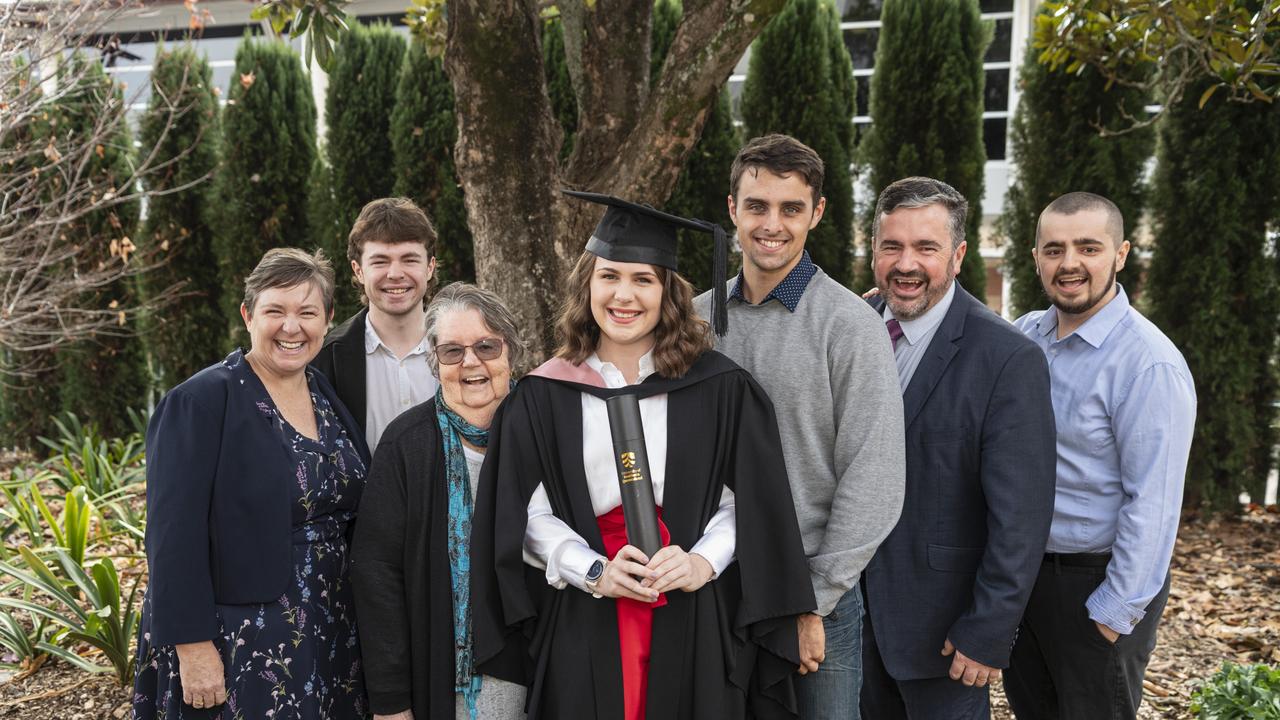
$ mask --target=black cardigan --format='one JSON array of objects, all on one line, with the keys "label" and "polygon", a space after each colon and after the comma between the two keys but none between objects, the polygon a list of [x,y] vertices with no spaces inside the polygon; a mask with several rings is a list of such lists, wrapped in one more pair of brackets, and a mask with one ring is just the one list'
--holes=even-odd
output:
[{"label": "black cardigan", "polygon": [[351,577],[355,594],[366,683],[372,711],[378,714],[392,714],[411,708],[416,720],[453,720],[455,711],[454,656],[451,583],[447,545],[448,507],[442,446],[433,399],[404,412],[390,424],[380,440],[360,506],[352,553]]},{"label": "black cardigan", "polygon": [[367,410],[366,357],[364,342],[368,310],[362,309],[327,334],[320,352],[312,361],[311,365],[322,373],[332,385],[338,397],[354,417],[363,437],[366,428]]},{"label": "black cardigan", "polygon": [[[209,640],[218,634],[215,604],[243,604],[268,602],[281,597],[293,575],[289,482],[293,469],[279,435],[270,431],[255,403],[267,392],[244,362],[241,349],[235,351],[223,362],[208,367],[171,390],[157,405],[147,429],[147,524],[145,542],[152,610],[151,644],[160,646]],[[323,376],[316,373],[316,388],[326,397],[363,459],[369,460],[364,437]],[[261,393],[244,392],[243,383],[257,383]]]}]

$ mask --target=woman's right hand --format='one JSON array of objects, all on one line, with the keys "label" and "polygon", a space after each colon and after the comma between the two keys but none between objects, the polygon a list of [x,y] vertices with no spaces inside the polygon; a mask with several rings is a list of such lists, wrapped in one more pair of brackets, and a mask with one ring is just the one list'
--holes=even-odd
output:
[{"label": "woman's right hand", "polygon": [[389,715],[380,715],[375,713],[373,716],[373,720],[415,720],[411,710],[405,710],[403,711]]},{"label": "woman's right hand", "polygon": [[197,709],[214,707],[226,701],[223,664],[219,653],[211,640],[195,643],[179,644],[175,646],[179,661],[180,679],[183,690],[183,702]]},{"label": "woman's right hand", "polygon": [[636,577],[647,578],[651,576],[651,571],[646,566],[649,559],[642,551],[632,545],[625,545],[606,566],[603,574],[597,585],[597,592],[606,597],[615,598],[629,598],[643,602],[656,602],[659,593],[651,588],[643,587]]}]

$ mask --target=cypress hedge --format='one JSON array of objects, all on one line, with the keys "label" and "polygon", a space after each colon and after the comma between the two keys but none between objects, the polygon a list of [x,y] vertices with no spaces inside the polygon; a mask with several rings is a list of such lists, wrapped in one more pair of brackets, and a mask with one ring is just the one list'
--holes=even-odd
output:
[{"label": "cypress hedge", "polygon": [[[715,222],[732,232],[732,224],[726,201],[731,166],[741,143],[732,119],[730,95],[727,88],[722,90],[705,124],[701,137],[692,149],[670,198],[662,209],[674,214]],[[677,249],[680,272],[700,291],[711,288],[713,242],[707,234],[680,229]],[[654,9],[651,43],[651,81],[655,82],[682,15],[680,0],[658,0]]]},{"label": "cypress hedge", "polygon": [[[869,168],[870,188],[875,195],[892,182],[907,176],[928,176],[947,182],[968,199],[970,209],[965,235],[969,246],[959,276],[961,284],[979,299],[985,300],[986,274],[979,248],[985,161],[982,120],[984,83],[983,56],[992,36],[992,27],[981,20],[978,0],[885,0],[881,13],[881,27],[870,86],[870,113],[873,124],[859,146],[863,161]],[[874,202],[867,209],[863,227],[869,258]],[[869,286],[872,281],[869,266],[861,276],[860,286]]]},{"label": "cypress hedge", "polygon": [[[553,113],[560,124],[564,133],[559,157],[562,161],[568,158],[572,150],[578,122],[578,110],[566,59],[563,32],[563,23],[557,15],[544,20],[542,38],[544,65],[544,74]],[[652,34],[658,33],[656,12]]]},{"label": "cypress hedge", "polygon": [[[1007,193],[998,231],[1008,240],[1003,265],[1005,274],[1011,277],[1010,301],[1014,317],[1048,305],[1031,255],[1039,214],[1052,200],[1067,192],[1084,191],[1100,194],[1116,203],[1125,218],[1128,239],[1134,244],[1145,197],[1143,178],[1145,163],[1153,151],[1154,132],[1149,128],[1109,137],[1101,136],[1098,127],[1115,127],[1125,122],[1124,116],[1141,117],[1146,100],[1145,93],[1117,85],[1108,89],[1106,80],[1088,66],[1077,74],[1053,72],[1037,61],[1038,52],[1029,41],[1020,75],[1022,94],[1010,128],[1012,159],[1018,173]],[[1131,297],[1137,295],[1140,272],[1137,252],[1132,252],[1125,270],[1117,277]]]},{"label": "cypress hedge", "polygon": [[792,0],[753,43],[741,104],[746,138],[777,132],[790,135],[814,149],[825,163],[825,218],[808,236],[806,246],[815,262],[834,278],[847,286],[850,282],[854,232],[854,218],[850,166],[853,148],[854,85],[851,60],[841,40],[838,17],[831,0]]},{"label": "cypress hedge", "polygon": [[[49,434],[54,429],[51,416],[59,406],[56,369],[57,359],[53,350],[18,352],[5,349],[0,351],[0,419],[0,447],[7,448],[13,447],[30,448],[36,445],[36,437]],[[27,123],[16,125],[0,135],[0,142],[7,153],[15,154],[29,148],[43,148],[48,146],[57,118],[43,113]],[[7,168],[11,171],[33,172],[46,161],[44,154],[27,152],[20,157],[21,167]],[[40,191],[46,198],[57,180],[56,174],[44,174]],[[21,80],[31,82],[29,65]]]},{"label": "cypress hedge", "polygon": [[1280,288],[1277,283],[1276,238],[1268,235],[1268,224],[1277,221],[1280,204],[1280,105],[1233,103],[1215,96],[1201,110],[1198,100],[1209,85],[1201,82],[1170,108],[1159,129],[1159,146],[1151,206],[1156,240],[1147,289],[1153,320],[1183,352],[1197,386],[1198,412],[1186,486],[1186,504],[1232,510],[1242,489],[1260,499],[1272,460],[1277,385],[1274,364],[1280,315]]},{"label": "cypress hedge", "polygon": [[464,194],[457,176],[453,153],[457,132],[452,88],[440,58],[432,57],[422,41],[415,40],[410,45],[404,59],[395,93],[395,105],[391,116],[390,139],[394,152],[394,193],[413,200],[427,212],[436,228],[438,239],[436,247],[438,286],[455,281],[475,282],[475,270],[472,238],[467,222]]},{"label": "cypress hedge", "polygon": [[239,313],[244,279],[268,249],[284,246],[311,248],[318,244],[309,232],[307,215],[309,178],[315,158],[315,108],[310,84],[297,53],[281,41],[259,40],[246,36],[237,50],[235,74],[223,116],[224,138],[223,166],[218,177],[220,216],[215,242],[223,288],[222,311],[237,344],[248,343]]},{"label": "cypress hedge", "polygon": [[[89,339],[58,348],[58,391],[61,410],[76,413],[83,421],[96,423],[106,436],[120,436],[132,430],[125,409],[131,407],[145,407],[149,382],[143,345],[136,336],[139,329],[136,314],[122,309],[136,307],[140,296],[135,279],[130,276],[85,294],[79,306],[107,311],[119,307],[118,322]],[[100,61],[78,54],[71,56],[60,69],[63,77],[77,78],[75,87],[56,102],[57,132],[61,139],[73,144],[89,143],[97,134],[103,116],[123,116],[125,107],[122,89],[105,74]],[[140,215],[139,203],[134,200],[97,210],[76,221],[63,233],[69,242],[81,243],[88,249],[76,256],[77,267],[85,268],[128,263]],[[91,155],[85,174],[97,188],[120,193],[133,174],[133,137],[123,119],[104,137],[96,137],[100,149]]]},{"label": "cypress hedge", "polygon": [[[225,334],[211,330],[225,326],[221,297],[222,288],[213,243],[213,229],[220,220],[212,179],[204,179],[216,169],[222,140],[218,102],[207,61],[190,46],[158,52],[151,78],[153,89],[150,105],[140,124],[142,152],[154,153],[156,163],[174,163],[149,178],[148,189],[158,193],[151,196],[141,244],[155,250],[164,264],[141,277],[142,290],[150,296],[181,283],[183,296],[148,317],[147,337],[162,388],[168,389],[227,354],[229,340]],[[178,192],[164,192],[193,182],[198,184]]]},{"label": "cypress hedge", "polygon": [[347,236],[362,207],[371,200],[391,195],[396,178],[387,171],[395,162],[390,132],[392,113],[397,101],[397,89],[405,53],[405,40],[384,22],[368,27],[353,21],[335,50],[335,63],[330,73],[325,105],[327,136],[325,147],[333,196],[332,222],[336,229],[317,237],[335,262],[338,278],[335,295],[335,316],[343,319],[360,308],[360,293],[353,285],[346,261]]}]

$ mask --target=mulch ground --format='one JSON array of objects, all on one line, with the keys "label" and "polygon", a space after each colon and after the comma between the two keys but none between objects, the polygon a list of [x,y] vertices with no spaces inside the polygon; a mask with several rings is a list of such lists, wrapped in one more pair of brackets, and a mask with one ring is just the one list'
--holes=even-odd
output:
[{"label": "mulch ground", "polygon": [[[1190,698],[1196,682],[1213,674],[1224,661],[1280,663],[1280,613],[1276,613],[1280,591],[1280,515],[1256,509],[1238,520],[1188,518],[1184,520],[1175,554],[1171,596],[1160,631],[1158,644],[1148,670],[1144,703],[1138,716],[1144,720],[1190,720]],[[26,720],[116,720],[129,717],[130,690],[118,688],[110,676],[88,674],[51,660],[30,676],[0,684],[0,720],[11,718]],[[999,686],[993,694],[996,720],[1012,720]]]}]

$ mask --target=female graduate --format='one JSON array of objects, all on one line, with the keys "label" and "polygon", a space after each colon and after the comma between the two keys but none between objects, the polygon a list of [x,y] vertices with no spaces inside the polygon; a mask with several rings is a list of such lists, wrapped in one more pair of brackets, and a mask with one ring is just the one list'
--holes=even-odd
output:
[{"label": "female graduate", "polygon": [[[609,207],[569,278],[557,330],[560,344],[555,357],[523,380],[496,415],[473,520],[472,569],[477,667],[489,674],[529,685],[528,718],[722,719],[794,717],[793,673],[799,663],[795,616],[815,607],[771,401],[746,371],[711,349],[710,327],[692,309],[692,286],[676,273],[676,227],[715,232],[718,330],[723,330],[725,237],[717,226],[683,219],[601,194],[566,192]],[[605,399],[632,393],[639,401],[663,546],[650,557],[628,542]]]}]

